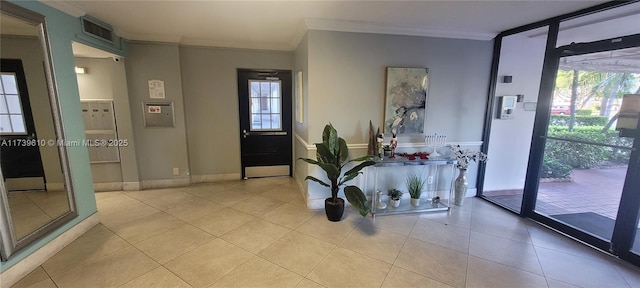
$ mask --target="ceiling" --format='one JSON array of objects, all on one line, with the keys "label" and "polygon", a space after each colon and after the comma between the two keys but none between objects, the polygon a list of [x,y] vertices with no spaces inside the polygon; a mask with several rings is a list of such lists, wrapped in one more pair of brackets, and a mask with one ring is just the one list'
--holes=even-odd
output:
[{"label": "ceiling", "polygon": [[293,51],[307,29],[426,36],[469,39],[489,40],[502,31],[596,5],[608,1],[529,1],[525,0],[507,1],[290,1],[163,1],[141,0],[136,1],[70,0],[39,0],[74,16],[90,15],[111,25],[117,34],[129,40],[167,42],[188,45]]}]

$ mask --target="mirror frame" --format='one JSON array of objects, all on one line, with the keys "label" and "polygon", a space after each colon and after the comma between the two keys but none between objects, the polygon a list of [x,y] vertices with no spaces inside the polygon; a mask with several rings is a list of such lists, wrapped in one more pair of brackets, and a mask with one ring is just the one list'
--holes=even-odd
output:
[{"label": "mirror frame", "polygon": [[[64,145],[56,145],[58,149],[64,181],[68,199],[69,211],[61,215],[20,239],[16,239],[9,209],[7,193],[3,183],[0,183],[0,205],[2,209],[2,213],[0,216],[0,257],[2,261],[8,260],[18,252],[27,247],[32,243],[42,238],[50,233],[78,216],[73,188],[70,175],[71,169],[69,164],[67,150]],[[1,0],[0,13],[4,15],[14,17],[34,25],[39,31],[39,38],[43,54],[45,78],[54,123],[54,128],[56,136],[56,143],[64,143],[64,134],[57,91],[52,66],[52,62],[46,26],[45,17],[42,15],[7,1]],[[0,169],[0,177],[4,179],[2,172]]]}]

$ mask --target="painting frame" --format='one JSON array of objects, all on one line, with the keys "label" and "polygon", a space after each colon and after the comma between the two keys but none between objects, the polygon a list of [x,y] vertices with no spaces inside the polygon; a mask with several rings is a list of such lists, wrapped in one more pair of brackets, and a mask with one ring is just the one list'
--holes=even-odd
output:
[{"label": "painting frame", "polygon": [[386,67],[386,73],[384,130],[384,134],[408,135],[423,134],[426,115],[429,81],[429,69],[425,67],[421,68],[401,67]]},{"label": "painting frame", "polygon": [[295,118],[298,123],[302,124],[304,121],[304,102],[303,79],[303,72],[299,70],[296,74],[295,81],[295,86],[294,88],[296,100],[295,111]]}]

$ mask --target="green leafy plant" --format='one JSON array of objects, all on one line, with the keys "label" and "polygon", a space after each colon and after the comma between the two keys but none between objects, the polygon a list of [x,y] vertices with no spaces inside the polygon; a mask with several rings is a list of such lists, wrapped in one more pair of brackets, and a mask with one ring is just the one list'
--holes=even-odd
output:
[{"label": "green leafy plant", "polygon": [[[360,174],[362,169],[375,164],[375,162],[370,160],[370,156],[366,156],[354,159],[348,160],[348,149],[345,140],[338,136],[337,132],[331,124],[327,124],[323,130],[322,139],[322,143],[315,143],[317,149],[316,156],[317,160],[306,158],[298,158],[310,164],[316,165],[326,172],[329,183],[312,176],[307,176],[304,180],[311,180],[331,189],[331,197],[333,203],[338,203],[338,195],[340,187],[347,182],[352,180]],[[370,211],[365,194],[357,186],[349,185],[344,188],[344,193],[349,203],[357,209],[362,216],[366,216]],[[342,174],[342,169],[351,162],[361,162],[359,164]]]},{"label": "green leafy plant", "polygon": [[425,185],[425,180],[416,174],[409,174],[406,179],[406,183],[407,189],[412,199],[419,199],[422,193],[423,189]]},{"label": "green leafy plant", "polygon": [[392,188],[393,189],[389,189],[387,194],[392,200],[396,200],[396,201],[401,199],[401,198],[404,193],[398,189]]},{"label": "green leafy plant", "polygon": [[569,179],[573,168],[571,166],[563,164],[554,159],[548,159],[546,156],[543,161],[542,169],[541,174],[541,178],[567,179]]}]

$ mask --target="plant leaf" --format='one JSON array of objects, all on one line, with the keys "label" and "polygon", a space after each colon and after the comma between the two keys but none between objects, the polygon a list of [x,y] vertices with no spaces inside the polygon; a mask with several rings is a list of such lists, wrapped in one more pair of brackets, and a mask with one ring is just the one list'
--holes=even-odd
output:
[{"label": "plant leaf", "polygon": [[335,157],[326,143],[315,143],[317,149],[316,154],[319,163],[335,163],[334,158],[335,160]]},{"label": "plant leaf", "polygon": [[340,163],[342,163],[347,160],[348,156],[348,148],[346,143],[344,139],[342,138],[338,138],[337,153],[336,155],[338,156]]},{"label": "plant leaf", "polygon": [[319,165],[319,162],[315,160],[307,158],[298,158],[298,160],[301,160],[310,164]]},{"label": "plant leaf", "polygon": [[312,176],[308,176],[304,179],[307,180],[311,180],[316,182],[326,187],[330,187],[330,185],[321,180],[319,180],[319,179]]},{"label": "plant leaf", "polygon": [[323,131],[322,140],[323,138],[323,144],[324,142],[335,157],[335,152],[336,148],[338,139],[337,132],[333,126],[329,122],[325,127]]},{"label": "plant leaf", "polygon": [[368,206],[366,197],[359,187],[351,185],[344,188],[344,192],[348,202],[357,209],[362,216],[365,217],[369,214],[370,210],[369,206]]},{"label": "plant leaf", "polygon": [[340,170],[337,166],[332,163],[319,163],[318,165],[326,172],[327,176],[328,179],[333,182],[333,180],[337,180],[340,175]]}]

